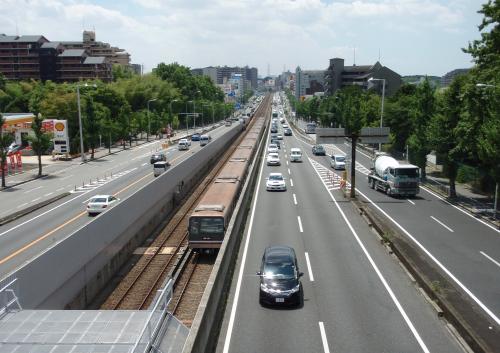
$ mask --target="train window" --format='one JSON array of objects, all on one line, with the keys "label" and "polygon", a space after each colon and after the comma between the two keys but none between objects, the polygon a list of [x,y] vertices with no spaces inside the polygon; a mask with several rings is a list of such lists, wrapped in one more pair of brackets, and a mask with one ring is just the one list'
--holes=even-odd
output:
[{"label": "train window", "polygon": [[223,218],[203,218],[202,220],[201,218],[201,223],[200,230],[202,234],[220,234],[224,232],[224,229]]}]

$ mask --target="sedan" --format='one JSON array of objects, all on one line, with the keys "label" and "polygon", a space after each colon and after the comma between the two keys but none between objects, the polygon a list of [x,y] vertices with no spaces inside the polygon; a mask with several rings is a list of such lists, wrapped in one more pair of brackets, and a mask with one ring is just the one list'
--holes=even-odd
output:
[{"label": "sedan", "polygon": [[279,150],[281,146],[280,143],[280,141],[278,139],[274,138],[273,140],[272,138],[270,143],[272,144],[276,144]]},{"label": "sedan", "polygon": [[276,138],[279,140],[283,140],[283,135],[279,134],[277,134]]},{"label": "sedan", "polygon": [[285,129],[290,127],[289,126],[289,125],[285,123],[281,126]]},{"label": "sedan", "polygon": [[284,135],[287,136],[292,136],[292,130],[290,128],[286,128],[285,130],[284,128]]},{"label": "sedan", "polygon": [[267,165],[270,166],[279,166],[281,165],[279,155],[278,153],[269,153],[267,157]]},{"label": "sedan", "polygon": [[278,128],[274,126],[272,127],[271,128],[271,133],[277,133],[278,132]]},{"label": "sedan", "polygon": [[266,190],[269,191],[286,191],[286,185],[285,180],[282,174],[283,173],[270,173],[268,179],[267,177],[266,186]]},{"label": "sedan", "polygon": [[196,133],[192,135],[191,138],[192,141],[199,141],[201,136],[199,133]]},{"label": "sedan", "polygon": [[109,208],[114,204],[119,201],[119,199],[111,195],[96,195],[90,199],[87,205],[87,211],[89,216],[90,216],[104,212],[105,210]]},{"label": "sedan", "polygon": [[154,154],[153,154],[150,159],[150,163],[153,164],[160,161],[166,161],[166,156],[163,152],[159,152]]},{"label": "sedan", "polygon": [[312,151],[313,155],[320,155],[325,156],[326,154],[324,147],[321,145],[315,145],[312,147]]},{"label": "sedan", "polygon": [[299,306],[302,304],[303,292],[302,285],[300,279],[304,274],[298,270],[298,263],[294,249],[288,246],[270,246],[265,249],[262,259],[260,270],[256,273],[260,278],[260,282],[259,301],[261,305],[267,304],[270,305],[295,305]]},{"label": "sedan", "polygon": [[270,153],[279,153],[279,150],[276,144],[270,144],[268,147],[268,148],[267,152]]}]

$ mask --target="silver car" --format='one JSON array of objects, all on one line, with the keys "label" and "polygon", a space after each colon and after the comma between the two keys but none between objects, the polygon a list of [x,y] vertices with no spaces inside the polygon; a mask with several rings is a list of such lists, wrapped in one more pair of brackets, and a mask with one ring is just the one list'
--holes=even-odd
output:
[{"label": "silver car", "polygon": [[332,155],[330,161],[331,167],[337,170],[344,170],[345,168],[345,156],[337,155]]}]

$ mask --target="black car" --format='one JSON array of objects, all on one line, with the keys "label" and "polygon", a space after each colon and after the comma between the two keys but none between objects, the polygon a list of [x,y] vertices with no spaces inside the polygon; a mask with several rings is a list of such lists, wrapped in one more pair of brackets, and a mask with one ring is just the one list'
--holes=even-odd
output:
[{"label": "black car", "polygon": [[280,141],[276,138],[272,138],[271,140],[271,144],[276,144],[279,150],[280,148]]},{"label": "black car", "polygon": [[285,128],[284,131],[284,135],[287,136],[292,136],[292,130],[289,128]]},{"label": "black car", "polygon": [[278,130],[277,126],[272,126],[271,129],[271,133],[277,133],[278,131]]},{"label": "black car", "polygon": [[320,155],[325,156],[326,154],[324,147],[321,145],[315,145],[312,147],[312,151],[313,155]]},{"label": "black car", "polygon": [[167,161],[166,156],[163,152],[159,152],[152,155],[150,159],[150,163],[153,164],[160,161]]},{"label": "black car", "polygon": [[198,133],[196,133],[191,136],[191,141],[200,141],[201,135]]},{"label": "black car", "polygon": [[302,285],[299,278],[304,275],[299,270],[297,260],[294,249],[287,246],[272,246],[266,248],[263,256],[260,271],[256,273],[260,278],[260,286],[259,301],[261,305],[265,304],[272,305],[296,305],[300,306],[302,304],[303,292]]}]

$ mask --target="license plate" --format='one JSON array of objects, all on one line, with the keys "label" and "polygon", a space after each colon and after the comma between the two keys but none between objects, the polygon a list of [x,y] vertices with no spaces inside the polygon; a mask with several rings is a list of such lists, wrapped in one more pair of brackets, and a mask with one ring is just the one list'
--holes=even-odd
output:
[{"label": "license plate", "polygon": [[284,303],[284,298],[275,298],[275,301],[278,303]]}]

